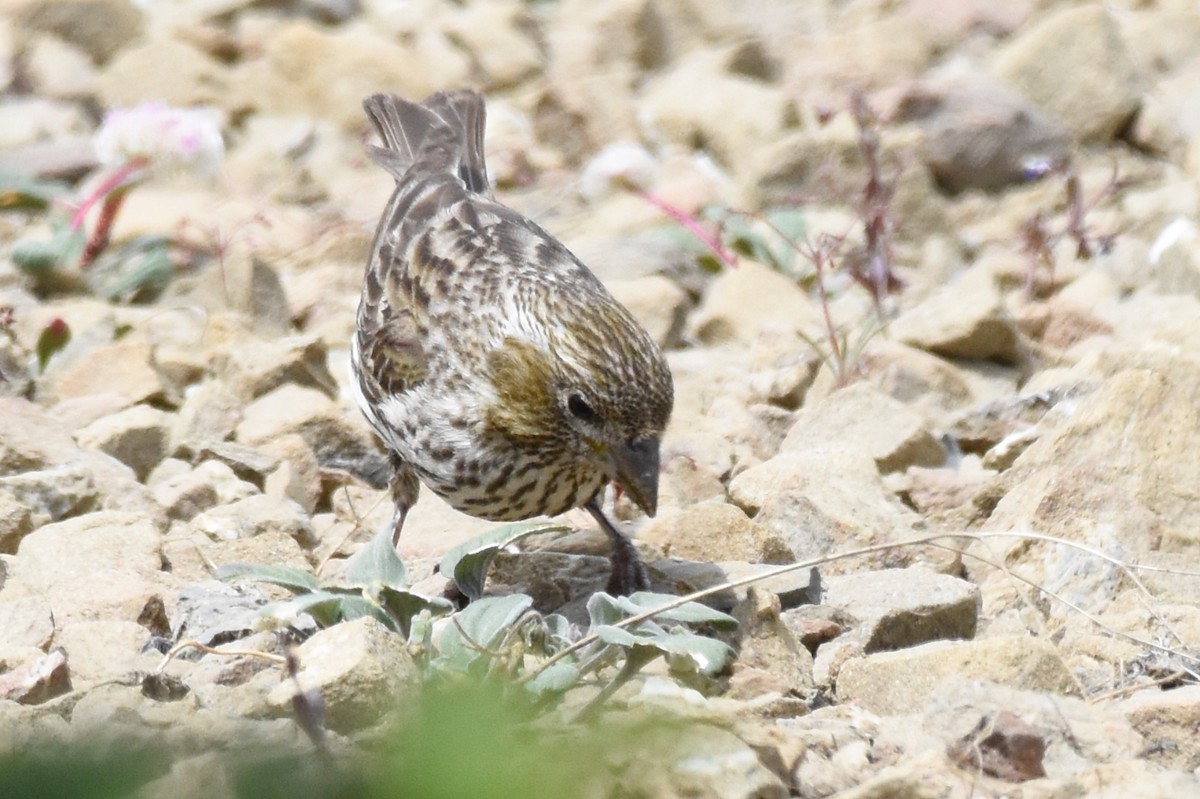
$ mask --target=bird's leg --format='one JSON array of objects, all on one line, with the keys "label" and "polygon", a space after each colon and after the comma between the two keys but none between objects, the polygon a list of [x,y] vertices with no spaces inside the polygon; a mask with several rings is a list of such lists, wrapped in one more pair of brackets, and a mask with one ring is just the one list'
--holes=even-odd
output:
[{"label": "bird's leg", "polygon": [[607,592],[615,596],[626,596],[640,590],[647,590],[650,586],[648,572],[636,548],[630,538],[618,530],[602,511],[598,497],[588,502],[584,507],[593,517],[610,540],[612,548],[610,558],[612,566],[612,573],[606,588]]},{"label": "bird's leg", "polygon": [[392,539],[393,547],[398,545],[400,535],[407,512],[417,501],[419,494],[419,483],[416,474],[412,468],[395,454],[391,452],[389,459],[391,474],[389,485],[394,504],[394,510],[392,522]]}]

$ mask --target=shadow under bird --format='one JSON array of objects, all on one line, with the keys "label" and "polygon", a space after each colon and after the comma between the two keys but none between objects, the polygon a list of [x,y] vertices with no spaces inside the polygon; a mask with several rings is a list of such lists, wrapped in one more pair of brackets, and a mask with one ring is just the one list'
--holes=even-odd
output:
[{"label": "shadow under bird", "polygon": [[484,100],[474,91],[439,92],[418,105],[387,93],[368,97],[363,104],[384,145],[370,148],[370,156],[396,179],[396,187],[379,223],[365,274],[351,359],[360,408],[389,453],[394,543],[423,483],[459,511],[489,520],[510,521],[586,507],[612,542],[610,593],[625,594],[648,587],[648,575],[634,545],[603,513],[600,502],[605,487],[614,480],[650,517],[657,509],[660,439],[673,405],[672,379],[664,357],[648,333],[564,245],[532,221],[493,199],[483,154]]}]

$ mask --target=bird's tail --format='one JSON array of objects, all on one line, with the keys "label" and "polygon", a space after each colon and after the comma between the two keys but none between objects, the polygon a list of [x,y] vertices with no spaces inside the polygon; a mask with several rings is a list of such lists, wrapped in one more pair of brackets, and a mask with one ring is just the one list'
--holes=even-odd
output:
[{"label": "bird's tail", "polygon": [[458,176],[472,192],[487,194],[489,190],[483,147],[485,108],[482,96],[473,90],[434,93],[421,104],[409,102],[393,94],[374,94],[364,100],[364,108],[380,136],[384,146],[369,146],[370,156],[399,181],[405,181],[411,173],[424,175],[441,172],[449,172]]}]

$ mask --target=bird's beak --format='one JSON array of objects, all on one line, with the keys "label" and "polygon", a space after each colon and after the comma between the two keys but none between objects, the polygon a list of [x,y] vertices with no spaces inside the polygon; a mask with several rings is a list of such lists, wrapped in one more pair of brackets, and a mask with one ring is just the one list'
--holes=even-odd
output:
[{"label": "bird's beak", "polygon": [[656,514],[660,462],[659,449],[659,439],[653,436],[633,440],[609,449],[616,468],[616,480],[621,487],[630,497],[648,516],[652,517]]}]

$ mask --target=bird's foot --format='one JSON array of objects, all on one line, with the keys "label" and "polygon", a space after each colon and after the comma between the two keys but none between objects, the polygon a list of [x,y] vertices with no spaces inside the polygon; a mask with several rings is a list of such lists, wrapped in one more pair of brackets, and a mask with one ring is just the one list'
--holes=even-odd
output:
[{"label": "bird's foot", "polygon": [[641,590],[648,590],[650,586],[649,574],[641,557],[631,539],[617,529],[600,508],[598,501],[594,500],[584,506],[598,523],[610,540],[612,550],[610,556],[612,572],[606,588],[607,593],[616,596],[626,596]]}]

